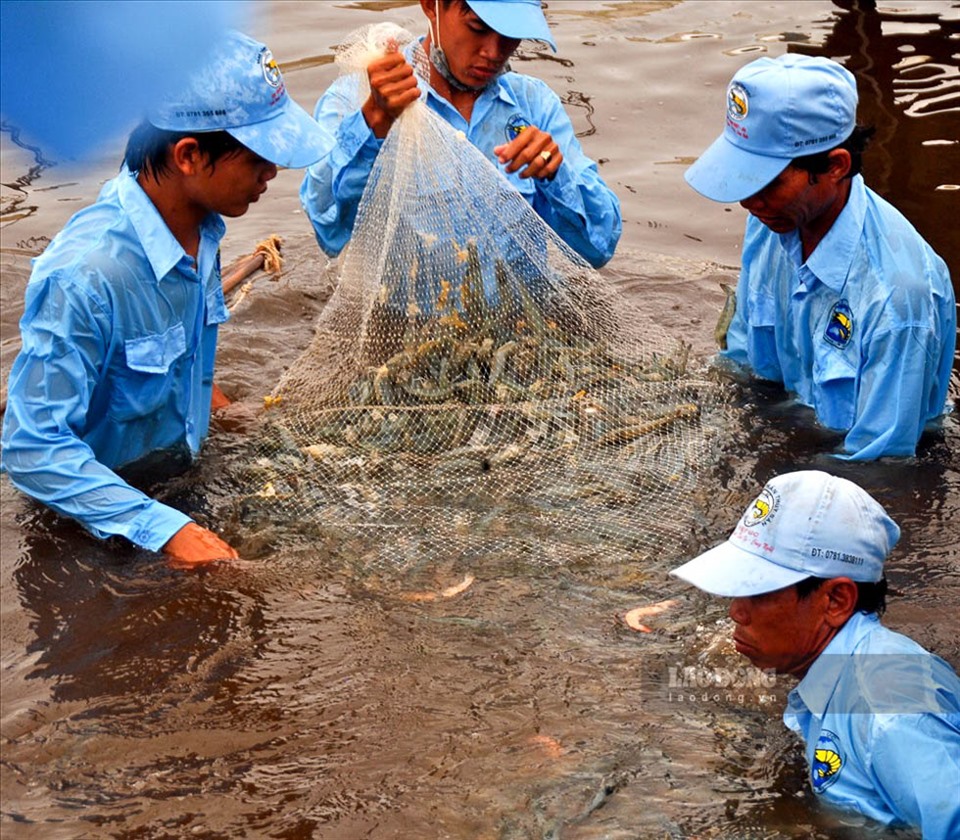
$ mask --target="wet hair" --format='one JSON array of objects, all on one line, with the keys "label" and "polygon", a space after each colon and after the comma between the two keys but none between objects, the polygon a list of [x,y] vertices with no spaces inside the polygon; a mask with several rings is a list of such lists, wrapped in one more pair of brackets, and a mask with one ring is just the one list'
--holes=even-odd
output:
[{"label": "wet hair", "polygon": [[851,167],[845,178],[851,179],[862,171],[862,156],[876,130],[873,126],[857,125],[846,140],[831,149],[814,154],[798,157],[792,160],[792,165],[814,176],[826,173],[830,167],[829,154],[836,149],[843,149],[849,152],[851,156]]},{"label": "wet hair", "polygon": [[[857,588],[857,599],[854,612],[875,613],[880,616],[886,611],[886,596],[888,589],[887,579],[883,576],[879,582],[854,582]],[[802,600],[807,597],[826,583],[829,579],[817,577],[808,577],[795,584],[798,598]]]},{"label": "wet hair", "polygon": [[211,172],[219,159],[239,153],[246,147],[225,131],[197,132],[179,132],[160,129],[145,120],[135,128],[129,136],[123,162],[131,172],[143,172],[156,181],[169,172],[169,148],[185,137],[193,137],[197,142],[200,150],[207,158]]}]

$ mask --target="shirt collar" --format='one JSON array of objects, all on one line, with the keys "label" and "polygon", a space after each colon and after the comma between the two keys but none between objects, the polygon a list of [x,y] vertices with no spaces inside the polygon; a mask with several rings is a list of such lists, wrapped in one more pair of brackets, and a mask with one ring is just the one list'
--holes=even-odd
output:
[{"label": "shirt collar", "polygon": [[851,179],[850,191],[845,205],[831,227],[807,260],[806,265],[824,284],[834,291],[840,292],[845,284],[858,247],[864,224],[866,209],[866,190],[862,176],[858,175]]},{"label": "shirt collar", "polygon": [[[136,180],[136,174],[125,169],[118,177],[118,199],[121,207],[130,220],[157,280],[163,279],[187,254],[167,226],[156,207]],[[203,240],[211,239],[215,246],[225,234],[225,224],[218,214],[210,213],[201,225],[201,236]]]},{"label": "shirt collar", "polygon": [[808,709],[818,717],[822,716],[833,693],[850,656],[865,637],[879,626],[879,617],[874,613],[855,612],[828,644],[811,666],[807,673],[794,690]]}]

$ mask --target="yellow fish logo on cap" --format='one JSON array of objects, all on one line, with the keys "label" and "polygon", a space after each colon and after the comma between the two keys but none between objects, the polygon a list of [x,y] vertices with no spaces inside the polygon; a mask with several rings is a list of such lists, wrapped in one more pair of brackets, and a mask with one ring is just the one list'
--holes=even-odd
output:
[{"label": "yellow fish logo on cap", "polygon": [[272,87],[276,88],[282,83],[282,75],[279,66],[273,57],[272,53],[269,49],[265,48],[261,51],[260,58],[260,62],[265,81]]},{"label": "yellow fish logo on cap", "polygon": [[779,504],[779,494],[767,485],[761,492],[747,511],[743,515],[742,522],[745,527],[752,528],[769,519],[776,510]]},{"label": "yellow fish logo on cap", "polygon": [[748,97],[746,90],[739,84],[732,84],[728,89],[728,94],[727,113],[730,119],[734,120],[739,122],[746,118],[749,110]]}]

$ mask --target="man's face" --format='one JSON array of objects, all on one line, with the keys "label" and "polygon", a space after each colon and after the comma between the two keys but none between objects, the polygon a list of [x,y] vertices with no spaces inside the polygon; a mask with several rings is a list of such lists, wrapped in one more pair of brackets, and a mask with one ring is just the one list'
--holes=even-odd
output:
[{"label": "man's face", "polygon": [[519,39],[504,37],[486,25],[468,6],[457,2],[447,5],[437,0],[437,13],[439,17],[440,45],[446,55],[450,70],[457,80],[471,88],[483,88],[501,71],[520,43]]},{"label": "man's face", "polygon": [[774,669],[779,673],[802,676],[833,635],[833,628],[826,623],[824,593],[817,589],[802,599],[798,596],[796,586],[792,586],[761,595],[733,598],[729,608],[729,617],[737,624],[733,637],[737,651],[746,657],[759,669]]},{"label": "man's face", "polygon": [[219,157],[212,171],[208,165],[201,168],[195,187],[195,199],[208,210],[229,217],[242,216],[248,209],[250,204],[257,201],[267,188],[267,183],[277,175],[277,166],[257,155],[249,149],[243,148],[237,152]]},{"label": "man's face", "polygon": [[837,197],[836,183],[832,179],[822,176],[813,177],[807,172],[790,164],[774,180],[761,190],[739,203],[743,207],[765,225],[776,233],[787,233],[796,229],[808,227],[828,209]]}]

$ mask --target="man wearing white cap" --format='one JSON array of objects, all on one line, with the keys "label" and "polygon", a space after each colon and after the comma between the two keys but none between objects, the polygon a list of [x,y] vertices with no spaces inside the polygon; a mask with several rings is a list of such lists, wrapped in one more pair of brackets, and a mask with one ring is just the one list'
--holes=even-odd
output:
[{"label": "man wearing white cap", "polygon": [[[330,257],[339,254],[351,237],[360,199],[382,142],[397,116],[421,96],[429,107],[457,129],[462,130],[470,142],[503,167],[503,174],[566,243],[596,268],[611,259],[622,230],[619,201],[599,175],[596,164],[584,154],[560,100],[543,81],[510,71],[508,62],[522,39],[541,40],[557,51],[539,0],[421,0],[421,6],[430,23],[429,34],[400,52],[389,53],[368,66],[371,94],[359,110],[343,114],[344,80],[337,80],[318,102],[314,115],[327,137],[324,157],[308,171],[301,188],[301,203],[312,222],[320,246]],[[417,79],[413,67],[415,50],[421,46],[429,58],[429,82]]]},{"label": "man wearing white cap", "polygon": [[686,172],[687,183],[703,195],[718,202],[739,202],[748,212],[735,314],[721,355],[752,370],[760,378],[782,383],[814,411],[822,426],[845,433],[843,458],[863,460],[913,454],[924,427],[944,412],[956,339],[956,306],[947,266],[897,210],[866,186],[860,173],[861,155],[873,130],[856,126],[857,91],[854,77],[841,65],[827,59],[788,54],[775,59],[761,58],[738,70],[728,88],[725,131]]},{"label": "man wearing white cap", "polygon": [[799,471],[772,478],[745,512],[729,539],[670,573],[714,595],[732,598],[728,614],[735,623],[734,646],[757,667],[799,677],[801,682],[790,692],[783,722],[805,740],[812,790],[827,802],[890,825],[905,824],[921,828],[925,840],[960,838],[960,680],[950,666],[906,637],[883,627],[878,619],[885,606],[884,561],[900,536],[899,528],[873,498],[854,483],[819,471]]},{"label": "man wearing white cap", "polygon": [[155,478],[154,468],[189,464],[208,432],[212,401],[223,398],[213,381],[218,325],[228,319],[221,286],[219,243],[226,230],[221,216],[241,216],[264,191],[279,167],[303,167],[320,158],[320,132],[312,118],[287,95],[279,68],[266,46],[238,32],[225,33],[187,89],[159,104],[129,137],[122,173],[104,186],[95,204],[77,213],[34,262],[21,323],[22,348],[12,367],[3,431],[2,466],[16,487],[62,514],[74,518],[98,537],[122,536],[141,547],[166,553],[177,563],[188,564],[238,556],[231,546],[182,512],[147,496],[117,473]]}]

